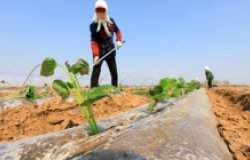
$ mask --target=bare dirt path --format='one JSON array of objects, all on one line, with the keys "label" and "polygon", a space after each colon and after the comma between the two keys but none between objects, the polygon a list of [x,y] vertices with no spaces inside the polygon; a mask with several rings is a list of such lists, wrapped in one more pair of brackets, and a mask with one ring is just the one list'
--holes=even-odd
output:
[{"label": "bare dirt path", "polygon": [[219,123],[218,128],[222,138],[224,139],[230,150],[236,160],[250,160],[250,112],[248,111],[248,107],[250,100],[250,87],[221,87],[215,89],[207,90],[214,111]]}]

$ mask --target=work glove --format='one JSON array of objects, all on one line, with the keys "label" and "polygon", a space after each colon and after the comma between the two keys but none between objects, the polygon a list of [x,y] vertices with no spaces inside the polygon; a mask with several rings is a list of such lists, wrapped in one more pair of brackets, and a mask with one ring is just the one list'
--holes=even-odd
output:
[{"label": "work glove", "polygon": [[116,43],[117,49],[120,49],[122,46],[122,42],[121,41],[117,41]]},{"label": "work glove", "polygon": [[100,60],[99,56],[95,56],[94,59],[94,65],[100,64],[99,63],[99,58]]}]

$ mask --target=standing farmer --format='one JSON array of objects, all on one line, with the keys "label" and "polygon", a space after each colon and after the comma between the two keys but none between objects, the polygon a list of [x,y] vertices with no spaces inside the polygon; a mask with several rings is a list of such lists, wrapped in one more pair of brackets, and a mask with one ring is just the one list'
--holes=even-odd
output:
[{"label": "standing farmer", "polygon": [[214,78],[214,76],[209,67],[207,65],[205,68],[205,73],[207,81],[208,87],[208,88],[212,88],[212,82]]},{"label": "standing farmer", "polygon": [[115,19],[110,18],[108,14],[108,6],[105,0],[98,0],[95,4],[95,13],[93,21],[91,25],[90,24],[91,38],[91,47],[92,49],[94,62],[95,66],[94,66],[91,78],[91,88],[97,87],[99,84],[99,79],[101,71],[101,67],[104,60],[107,64],[111,75],[112,83],[113,86],[118,86],[118,77],[116,59],[116,51],[113,52],[102,61],[98,60],[107,54],[107,53],[115,47],[114,40],[114,34],[116,34],[116,45],[118,49],[122,47],[122,36],[120,31],[114,20]]}]

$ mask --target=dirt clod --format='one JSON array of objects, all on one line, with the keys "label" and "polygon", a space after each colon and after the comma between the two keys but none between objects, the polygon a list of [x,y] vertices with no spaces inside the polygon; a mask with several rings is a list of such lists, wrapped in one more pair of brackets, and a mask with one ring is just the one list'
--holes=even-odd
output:
[{"label": "dirt clod", "polygon": [[53,120],[48,123],[52,125],[57,125],[62,123],[64,120],[65,119],[59,119],[57,120]]},{"label": "dirt clod", "polygon": [[79,124],[74,122],[71,120],[69,120],[64,128],[65,129],[67,129],[75,127],[79,125]]},{"label": "dirt clod", "polygon": [[250,102],[246,102],[248,103],[245,103],[243,107],[243,111],[250,111]]}]

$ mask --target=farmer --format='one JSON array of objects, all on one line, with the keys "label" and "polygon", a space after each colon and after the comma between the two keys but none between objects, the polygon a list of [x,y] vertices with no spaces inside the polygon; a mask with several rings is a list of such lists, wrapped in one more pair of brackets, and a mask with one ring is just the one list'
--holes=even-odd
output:
[{"label": "farmer", "polygon": [[207,65],[205,68],[205,73],[207,81],[208,87],[208,88],[212,88],[212,82],[214,78],[214,76],[209,67]]},{"label": "farmer", "polygon": [[93,21],[91,25],[90,24],[91,38],[91,46],[93,54],[94,64],[96,66],[94,66],[91,78],[91,88],[97,87],[99,84],[99,79],[101,71],[101,67],[104,60],[107,63],[111,76],[112,82],[111,82],[113,86],[118,86],[118,77],[116,59],[116,52],[115,50],[108,56],[103,60],[99,62],[99,60],[115,47],[114,40],[114,32],[116,35],[116,45],[118,49],[122,47],[122,37],[120,29],[119,29],[114,20],[114,19],[110,18],[108,14],[108,6],[105,0],[98,0],[95,4],[95,13]]}]

